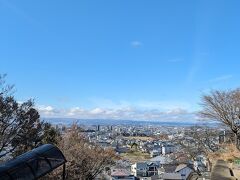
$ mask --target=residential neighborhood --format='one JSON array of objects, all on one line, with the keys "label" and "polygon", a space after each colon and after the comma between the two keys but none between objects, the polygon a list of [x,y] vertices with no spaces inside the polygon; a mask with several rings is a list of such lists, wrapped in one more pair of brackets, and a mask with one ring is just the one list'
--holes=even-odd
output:
[{"label": "residential neighborhood", "polygon": [[[194,127],[190,126],[182,126],[178,127],[172,126],[155,126],[117,125],[79,125],[78,127],[83,135],[92,143],[98,144],[100,146],[105,149],[113,149],[119,158],[115,163],[116,164],[101,174],[104,178],[116,180],[116,179],[129,180],[133,179],[146,180],[161,180],[165,179],[180,180],[187,180],[193,175],[209,179],[210,175],[210,163],[206,154],[198,149],[194,149],[199,140],[192,135],[196,133],[199,135],[206,131],[204,126],[198,126]],[[214,126],[210,129],[215,132],[214,136],[209,137],[211,141],[211,148],[220,148],[225,130]],[[63,134],[68,128],[60,124],[55,127],[60,129]],[[224,140],[228,138],[228,136],[224,136]],[[182,143],[178,143],[180,139]]]}]

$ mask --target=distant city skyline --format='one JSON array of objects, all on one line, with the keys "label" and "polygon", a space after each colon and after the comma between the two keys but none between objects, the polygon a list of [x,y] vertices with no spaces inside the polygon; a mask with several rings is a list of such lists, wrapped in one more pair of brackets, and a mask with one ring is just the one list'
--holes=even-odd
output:
[{"label": "distant city skyline", "polygon": [[214,89],[231,89],[239,87],[239,70],[240,64],[239,57],[240,37],[239,10],[240,2],[236,0],[229,1],[225,0],[195,0],[177,0],[163,1],[129,0],[113,1],[109,0],[99,1],[92,1],[86,0],[69,2],[60,0],[47,1],[13,0],[0,0],[0,73],[8,75],[6,81],[16,86],[16,98],[21,102],[33,98],[42,117],[59,117],[97,119],[114,119],[190,121],[199,119],[195,114],[200,108],[201,95]]}]

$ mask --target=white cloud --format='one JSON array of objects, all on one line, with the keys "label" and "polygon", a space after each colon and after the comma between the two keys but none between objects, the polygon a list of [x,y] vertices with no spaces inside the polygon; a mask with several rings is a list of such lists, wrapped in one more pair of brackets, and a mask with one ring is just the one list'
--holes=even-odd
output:
[{"label": "white cloud", "polygon": [[131,46],[137,48],[142,46],[144,44],[142,42],[138,41],[132,41],[131,44]]},{"label": "white cloud", "polygon": [[133,106],[143,109],[147,109],[149,110],[154,109],[163,110],[161,111],[166,111],[168,110],[181,108],[186,109],[190,109],[191,105],[186,102],[169,101],[139,101],[134,103],[133,102]]},{"label": "white cloud", "polygon": [[230,75],[225,75],[214,78],[208,81],[211,82],[219,82],[226,81],[232,78],[234,76],[232,75],[228,74]]},{"label": "white cloud", "polygon": [[180,115],[183,114],[187,114],[188,113],[186,109],[176,108],[174,109],[170,109],[172,110],[167,111],[167,114],[172,114],[176,115],[176,114]]},{"label": "white cloud", "polygon": [[50,116],[56,114],[60,113],[59,112],[59,111],[55,109],[51,106],[40,105],[40,106],[37,107],[37,108],[40,113],[41,114],[45,114],[43,115]]},{"label": "white cloud", "polygon": [[114,101],[109,99],[101,98],[90,98],[89,100],[91,104],[92,107],[100,107],[104,109],[111,109],[115,110],[122,109],[127,110],[129,111],[134,109],[145,110],[156,110],[167,111],[171,109],[176,109],[180,108],[185,109],[191,109],[192,105],[187,102],[177,101],[153,101],[145,100],[131,101],[131,102],[124,100],[118,101]]},{"label": "white cloud", "polygon": [[46,106],[42,105],[37,108],[41,111],[44,111],[49,112],[54,110],[55,109],[51,106]]},{"label": "white cloud", "polygon": [[[114,108],[108,107],[103,108],[97,107],[98,108],[87,109],[79,107],[75,107],[66,109],[58,109],[51,106],[43,106],[37,107],[42,117],[63,117],[68,118],[91,119],[105,119],[128,120],[148,120],[171,121],[192,121],[196,120],[195,114],[187,110],[182,108],[181,106],[177,107],[173,105],[174,106],[166,106],[172,108],[163,108],[155,103],[149,103],[145,106],[142,104],[135,106],[131,106],[122,107],[124,106],[117,107],[116,104]],[[161,107],[161,109],[157,108]]]},{"label": "white cloud", "polygon": [[96,108],[94,109],[93,109],[89,112],[92,114],[101,114],[105,113],[105,110],[104,110],[100,108]]}]

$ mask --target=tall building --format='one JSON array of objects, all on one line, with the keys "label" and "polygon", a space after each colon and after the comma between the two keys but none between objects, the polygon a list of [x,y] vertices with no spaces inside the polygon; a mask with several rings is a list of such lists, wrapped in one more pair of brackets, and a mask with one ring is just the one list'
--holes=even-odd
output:
[{"label": "tall building", "polygon": [[97,131],[100,131],[100,125],[97,125]]}]

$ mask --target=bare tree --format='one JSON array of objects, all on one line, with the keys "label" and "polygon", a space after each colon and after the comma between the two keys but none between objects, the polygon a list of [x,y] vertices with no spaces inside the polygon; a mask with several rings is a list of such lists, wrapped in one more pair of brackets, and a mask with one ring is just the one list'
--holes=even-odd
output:
[{"label": "bare tree", "polygon": [[210,93],[202,96],[202,102],[201,104],[203,108],[201,112],[200,110],[200,115],[205,118],[212,120],[217,121],[226,125],[235,135],[236,139],[236,143],[238,143],[240,132],[240,109],[239,111],[240,105],[240,89],[234,89],[236,90],[223,91],[219,91],[217,90]]},{"label": "bare tree", "polygon": [[[104,149],[95,144],[90,143],[80,132],[76,125],[73,125],[70,131],[66,133],[63,137],[62,141],[60,142],[59,147],[64,154],[67,160],[68,161],[66,165],[67,173],[67,179],[75,180],[79,179],[84,180],[91,180],[96,178],[106,167],[110,166],[114,163],[115,153],[112,149]],[[61,170],[55,172],[44,178],[49,179],[57,179],[61,177]]]},{"label": "bare tree", "polygon": [[187,131],[186,131],[184,136],[180,138],[176,138],[175,140],[180,146],[180,151],[179,155],[175,157],[178,162],[179,160],[181,164],[181,157],[185,157],[189,158],[194,161],[199,155],[204,155],[206,159],[208,162],[208,168],[210,168],[211,163],[208,155],[219,150],[218,141],[218,134],[216,130],[208,127],[197,126],[193,126]]},{"label": "bare tree", "polygon": [[186,154],[186,156],[192,160],[194,160],[197,156],[201,154],[205,154],[205,147],[203,144],[203,139],[205,139],[202,135],[202,133],[200,132],[198,127],[192,127],[187,131],[186,131],[183,137],[179,137],[173,140],[176,141],[178,145],[179,143],[182,152]]}]

